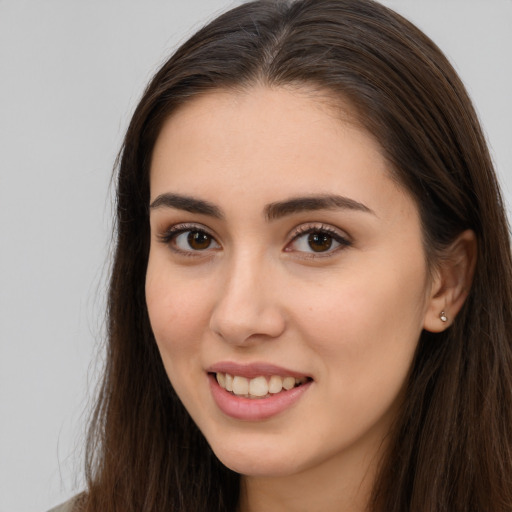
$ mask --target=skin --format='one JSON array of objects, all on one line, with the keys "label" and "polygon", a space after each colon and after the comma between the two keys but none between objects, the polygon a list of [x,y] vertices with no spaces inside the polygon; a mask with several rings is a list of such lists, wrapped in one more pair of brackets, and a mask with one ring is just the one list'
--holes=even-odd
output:
[{"label": "skin", "polygon": [[[349,104],[338,112],[309,91],[259,86],[238,92],[216,91],[188,102],[165,122],[154,149],[150,178],[151,199],[150,220],[152,235],[146,282],[146,299],[152,327],[168,375],[178,395],[221,461],[242,475],[241,511],[364,511],[378,462],[423,328],[440,331],[446,327],[438,318],[443,307],[451,314],[452,298],[463,301],[462,292],[452,292],[457,279],[444,279],[442,271],[431,278],[426,264],[418,209],[409,194],[391,179],[389,166],[375,140],[352,120]],[[310,376],[314,381],[297,403],[276,416],[262,421],[241,421],[226,416],[212,400],[206,368],[221,361],[273,363]],[[367,210],[335,207],[316,210],[303,209],[269,220],[265,215],[267,205],[292,198],[336,194],[365,206]],[[222,218],[154,203],[156,199],[170,192],[210,202],[222,213]],[[320,231],[326,227],[347,241],[324,252],[313,252],[307,236],[296,232],[301,227]],[[179,225],[208,233],[209,247],[195,251],[187,241],[187,234],[162,239],[171,227]],[[469,265],[458,264],[462,276]]]}]

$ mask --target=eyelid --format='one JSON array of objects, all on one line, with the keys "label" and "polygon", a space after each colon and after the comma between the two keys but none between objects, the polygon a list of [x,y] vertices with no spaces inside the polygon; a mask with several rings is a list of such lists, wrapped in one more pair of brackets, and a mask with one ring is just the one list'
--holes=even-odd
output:
[{"label": "eyelid", "polygon": [[313,233],[325,233],[332,237],[334,241],[340,244],[339,246],[324,252],[318,252],[294,251],[301,254],[303,258],[320,258],[332,256],[340,250],[349,247],[353,244],[351,237],[344,231],[331,225],[320,222],[312,222],[303,224],[293,229],[290,235],[291,239],[287,244],[285,248],[285,252],[293,252],[290,246],[301,237]]},{"label": "eyelid", "polygon": [[196,230],[198,231],[202,231],[215,238],[215,237],[207,227],[201,224],[197,223],[177,223],[179,224],[174,224],[165,229],[161,232],[157,234],[158,239],[164,243],[170,241],[170,239],[178,234],[188,231]]},{"label": "eyelid", "polygon": [[172,245],[172,242],[181,234],[191,231],[205,232],[217,245],[219,247],[221,246],[216,237],[211,231],[210,229],[203,225],[198,223],[178,223],[169,227],[162,232],[157,234],[157,239],[162,243],[169,246],[171,250],[179,254],[187,256],[205,256],[205,253],[211,252],[211,250],[217,250],[217,247],[205,249],[204,251],[200,251],[191,249],[189,252]]},{"label": "eyelid", "polygon": [[[294,252],[301,255],[302,258],[309,259],[325,258],[333,255],[339,251],[352,245],[351,237],[344,231],[334,226],[320,222],[310,222],[301,224],[293,229],[288,236],[289,240],[284,249],[284,252]],[[187,223],[185,222],[172,225],[157,235],[158,240],[162,243],[169,246],[172,251],[179,254],[187,256],[205,256],[213,250],[217,250],[222,247],[215,234],[207,227],[199,223]],[[330,236],[339,245],[322,252],[296,250],[291,247],[293,243],[302,237],[311,233],[324,233]],[[184,250],[171,243],[180,235],[189,231],[197,231],[206,233],[218,247],[207,248],[203,250]]]}]

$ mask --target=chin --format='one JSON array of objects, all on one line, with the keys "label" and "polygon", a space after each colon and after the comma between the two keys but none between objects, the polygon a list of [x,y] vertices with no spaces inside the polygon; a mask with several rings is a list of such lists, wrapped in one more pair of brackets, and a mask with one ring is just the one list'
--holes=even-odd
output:
[{"label": "chin", "polygon": [[297,472],[297,467],[283,460],[261,460],[261,455],[258,461],[247,457],[237,460],[231,457],[223,457],[219,459],[224,465],[233,471],[241,475],[256,477],[282,477]]},{"label": "chin", "polygon": [[219,460],[228,468],[242,475],[248,476],[271,477],[281,477],[300,471],[305,462],[297,459],[297,456],[302,452],[296,448],[284,446],[282,441],[266,442],[260,438],[258,439],[247,439],[234,442],[233,438],[228,439],[226,443],[210,443],[212,449]]}]

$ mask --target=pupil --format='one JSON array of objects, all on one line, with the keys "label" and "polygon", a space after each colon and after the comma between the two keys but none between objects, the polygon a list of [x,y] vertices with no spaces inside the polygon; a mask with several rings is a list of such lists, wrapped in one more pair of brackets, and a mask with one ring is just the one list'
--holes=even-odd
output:
[{"label": "pupil", "polygon": [[206,233],[198,231],[191,231],[188,236],[188,242],[191,248],[198,250],[203,250],[209,247],[211,241],[210,237]]},{"label": "pupil", "polygon": [[322,252],[326,251],[331,248],[332,242],[332,238],[330,235],[323,233],[311,233],[308,238],[309,245],[313,251],[318,252]]}]

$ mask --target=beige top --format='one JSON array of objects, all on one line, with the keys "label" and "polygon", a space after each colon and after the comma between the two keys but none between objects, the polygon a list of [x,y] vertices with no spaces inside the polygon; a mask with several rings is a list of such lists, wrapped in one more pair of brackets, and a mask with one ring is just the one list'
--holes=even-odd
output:
[{"label": "beige top", "polygon": [[49,510],[48,512],[71,512],[73,508],[73,506],[76,500],[76,496],[70,500]]}]

